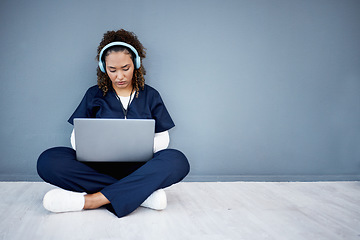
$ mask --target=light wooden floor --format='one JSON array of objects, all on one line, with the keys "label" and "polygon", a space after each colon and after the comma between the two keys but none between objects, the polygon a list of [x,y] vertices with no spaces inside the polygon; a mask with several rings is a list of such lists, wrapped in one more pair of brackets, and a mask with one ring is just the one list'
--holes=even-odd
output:
[{"label": "light wooden floor", "polygon": [[148,240],[177,239],[186,240],[190,239],[223,240],[231,239],[260,240],[264,239],[285,240],[296,240],[301,239],[312,240],[353,239],[360,240],[360,182],[322,182],[308,183],[294,182],[290,183],[256,182],[208,183],[186,182],[178,184],[166,189],[168,200],[168,208],[163,211],[157,211],[140,208],[128,216],[120,219],[103,209],[71,213],[53,214],[43,209],[41,202],[44,194],[53,187],[45,183],[17,182],[18,183],[0,182],[0,239],[8,240],[17,239],[63,239],[67,240],[78,239],[121,239]]}]

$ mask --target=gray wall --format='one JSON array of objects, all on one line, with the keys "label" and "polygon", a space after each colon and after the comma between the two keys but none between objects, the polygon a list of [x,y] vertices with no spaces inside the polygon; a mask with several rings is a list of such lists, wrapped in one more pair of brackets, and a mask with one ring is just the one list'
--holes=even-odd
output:
[{"label": "gray wall", "polygon": [[181,149],[189,158],[192,168],[187,180],[360,180],[360,1],[343,0],[278,0],[268,1],[234,0],[134,1],[130,0],[98,1],[1,0],[0,5],[0,69],[1,139],[0,180],[39,180],[36,171],[37,156],[46,148],[62,145],[69,146],[69,137],[72,127],[67,121],[89,86],[96,84],[96,49],[105,31],[124,28],[135,32],[147,49],[148,56],[143,63],[148,71],[146,82],[159,90],[177,126],[171,131],[172,147]]}]

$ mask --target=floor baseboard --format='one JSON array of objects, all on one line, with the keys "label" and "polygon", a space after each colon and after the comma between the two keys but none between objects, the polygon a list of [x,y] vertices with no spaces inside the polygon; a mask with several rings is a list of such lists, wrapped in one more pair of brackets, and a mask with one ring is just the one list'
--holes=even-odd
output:
[{"label": "floor baseboard", "polygon": [[[305,182],[328,181],[360,181],[360,175],[193,175],[189,174],[184,180],[184,182],[236,182],[240,181],[251,182]],[[0,181],[5,182],[21,181],[38,182],[44,181],[37,175],[15,174],[0,174]]]},{"label": "floor baseboard", "polygon": [[334,181],[360,181],[360,175],[189,175],[183,180],[186,182],[234,182],[238,181],[253,182],[299,182]]}]

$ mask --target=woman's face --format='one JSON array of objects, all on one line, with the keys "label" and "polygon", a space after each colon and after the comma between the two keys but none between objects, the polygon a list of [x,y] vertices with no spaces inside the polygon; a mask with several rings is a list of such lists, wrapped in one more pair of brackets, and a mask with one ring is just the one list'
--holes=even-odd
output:
[{"label": "woman's face", "polygon": [[113,87],[118,94],[125,91],[131,91],[133,88],[132,81],[134,69],[134,65],[130,54],[126,52],[115,52],[111,52],[105,57],[106,71],[112,83]]}]

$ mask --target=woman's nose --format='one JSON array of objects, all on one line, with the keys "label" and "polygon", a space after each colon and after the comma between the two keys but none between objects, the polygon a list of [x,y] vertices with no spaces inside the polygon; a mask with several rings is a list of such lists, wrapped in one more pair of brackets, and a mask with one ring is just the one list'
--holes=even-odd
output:
[{"label": "woman's nose", "polygon": [[117,79],[121,80],[122,78],[123,80],[124,76],[123,72],[119,71],[117,74]]}]

